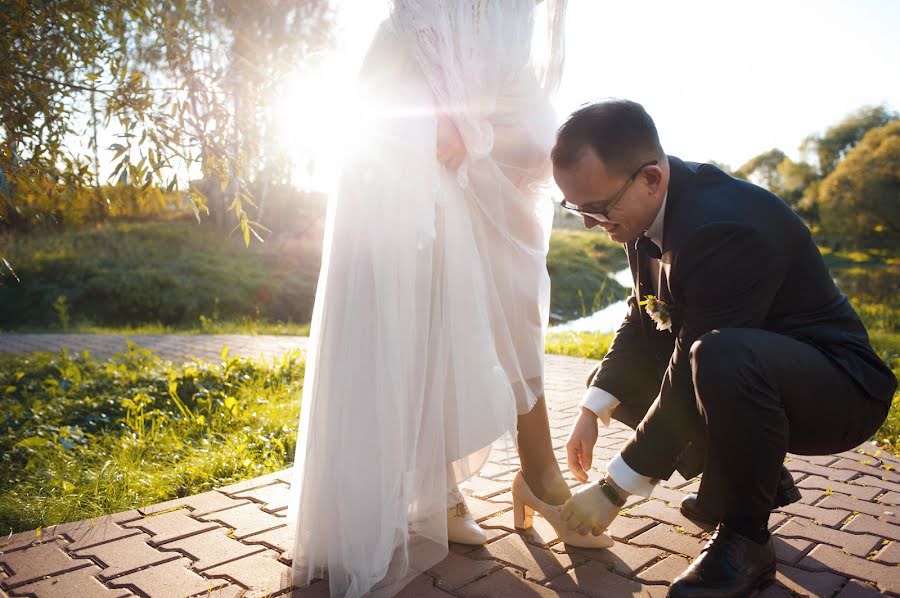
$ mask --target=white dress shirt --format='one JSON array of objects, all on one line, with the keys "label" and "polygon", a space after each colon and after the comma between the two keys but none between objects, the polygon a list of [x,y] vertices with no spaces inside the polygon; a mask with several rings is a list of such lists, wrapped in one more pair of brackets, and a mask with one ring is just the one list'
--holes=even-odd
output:
[{"label": "white dress shirt", "polygon": [[[629,493],[649,497],[659,480],[638,474],[622,458],[618,452],[607,464],[606,469],[608,475],[618,485]],[[610,426],[611,415],[614,410],[621,402],[610,393],[598,387],[590,386],[584,394],[578,406],[589,410],[595,414],[606,427]],[[644,234],[662,250],[663,225],[667,193],[652,224]],[[658,275],[659,265],[658,260],[652,260],[651,270],[656,274],[650,278],[655,290],[658,295]]]}]

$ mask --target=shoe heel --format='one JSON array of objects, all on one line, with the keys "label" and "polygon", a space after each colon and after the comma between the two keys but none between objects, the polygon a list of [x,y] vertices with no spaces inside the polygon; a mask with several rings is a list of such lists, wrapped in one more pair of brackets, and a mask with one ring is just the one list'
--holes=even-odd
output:
[{"label": "shoe heel", "polygon": [[518,502],[514,500],[513,515],[514,513],[514,526],[518,529],[529,529],[533,527],[533,523],[534,509],[523,502]]}]

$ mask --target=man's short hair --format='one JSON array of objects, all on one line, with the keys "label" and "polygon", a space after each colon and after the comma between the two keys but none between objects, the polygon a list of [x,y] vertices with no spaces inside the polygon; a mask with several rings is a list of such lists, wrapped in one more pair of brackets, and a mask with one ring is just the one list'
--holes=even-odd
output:
[{"label": "man's short hair", "polygon": [[627,100],[615,99],[584,105],[572,114],[557,132],[556,143],[551,153],[551,157],[554,167],[561,169],[570,168],[579,160],[586,148],[591,148],[610,171],[627,175],[645,161],[663,157],[663,152],[654,122],[641,104]]}]

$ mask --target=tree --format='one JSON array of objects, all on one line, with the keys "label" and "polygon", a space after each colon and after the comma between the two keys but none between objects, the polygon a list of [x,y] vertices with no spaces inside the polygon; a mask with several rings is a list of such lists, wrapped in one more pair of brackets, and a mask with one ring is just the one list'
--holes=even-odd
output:
[{"label": "tree", "polygon": [[831,234],[845,235],[858,243],[872,242],[896,244],[900,239],[900,120],[895,120],[885,125],[869,130],[858,144],[846,154],[833,171],[822,181],[818,193],[819,210],[824,228]]},{"label": "tree", "polygon": [[[44,217],[21,202],[26,195],[81,193],[93,187],[96,196],[96,218],[103,218],[109,198],[101,193],[98,122],[115,120],[120,140],[106,149],[115,165],[111,180],[146,191],[153,184],[169,191],[180,188],[174,169],[199,163],[211,189],[226,190],[219,203],[231,209],[247,243],[253,226],[242,206],[251,198],[248,181],[256,169],[247,166],[266,153],[258,148],[267,131],[259,125],[260,102],[284,73],[330,41],[331,12],[327,0],[269,0],[263,4],[220,0],[49,0],[45,2],[6,1],[0,22],[0,226],[19,227]],[[88,130],[88,157],[70,146]],[[206,201],[194,188],[187,188],[198,216]]]},{"label": "tree", "polygon": [[759,154],[747,162],[738,169],[736,174],[741,178],[745,179],[764,187],[776,194],[780,194],[781,188],[780,176],[778,173],[778,167],[786,157],[784,153],[780,149],[774,148],[766,152]]},{"label": "tree", "polygon": [[869,130],[884,126],[889,122],[898,118],[898,114],[889,110],[884,106],[864,106],[848,116],[840,122],[826,130],[823,135],[812,135],[805,140],[802,150],[806,153],[814,155],[818,162],[819,174],[823,177],[827,176],[834,171],[840,161],[864,136]]}]

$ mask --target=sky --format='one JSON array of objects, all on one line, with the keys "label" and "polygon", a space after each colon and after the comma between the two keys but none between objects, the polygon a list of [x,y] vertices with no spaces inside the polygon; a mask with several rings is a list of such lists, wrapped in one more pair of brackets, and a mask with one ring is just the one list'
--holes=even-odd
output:
[{"label": "sky", "polygon": [[[570,0],[566,32],[566,63],[563,83],[553,102],[561,119],[584,102],[611,97],[626,98],[642,103],[655,120],[665,151],[689,160],[721,162],[735,168],[760,153],[776,147],[798,160],[800,145],[808,135],[821,132],[861,106],[884,104],[897,111],[900,103],[900,0],[760,0],[748,2],[713,0],[641,0]],[[309,128],[330,128],[327,110],[341,94],[348,93],[352,78],[379,21],[387,16],[387,0],[344,0],[340,3],[336,50],[316,76],[320,100],[306,95],[305,105],[285,97],[291,108],[293,139],[316,139],[319,134]],[[318,176],[306,182],[315,187]],[[322,156],[320,167],[330,158]]]}]

